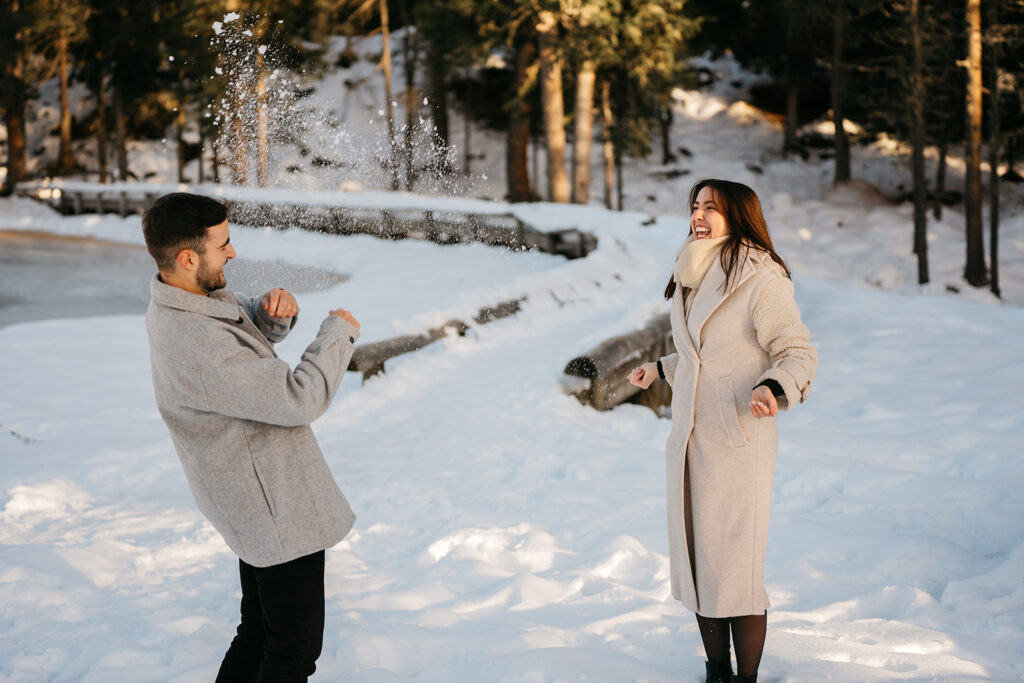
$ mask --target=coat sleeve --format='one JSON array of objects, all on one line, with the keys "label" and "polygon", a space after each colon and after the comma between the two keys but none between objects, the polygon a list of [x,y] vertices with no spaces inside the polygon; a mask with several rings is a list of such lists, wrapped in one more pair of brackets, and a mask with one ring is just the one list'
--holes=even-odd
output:
[{"label": "coat sleeve", "polygon": [[679,353],[674,353],[669,355],[665,356],[660,359],[665,377],[665,379],[671,387],[674,379],[679,357]]},{"label": "coat sleeve", "polygon": [[773,379],[783,388],[784,396],[778,400],[779,410],[786,410],[806,399],[816,370],[817,362],[817,351],[811,343],[809,329],[801,322],[800,313],[795,301],[793,284],[788,278],[778,277],[770,280],[764,285],[755,300],[751,314],[759,345],[770,355],[773,365],[758,378],[757,383]]},{"label": "coat sleeve", "polygon": [[352,356],[358,334],[356,327],[336,316],[328,316],[321,326],[318,335],[305,351],[299,364],[293,369],[281,358],[260,356],[255,350],[240,345],[232,335],[222,336],[211,342],[203,355],[200,378],[204,393],[206,410],[228,416],[282,426],[296,426],[309,424],[325,412],[331,404]]},{"label": "coat sleeve", "polygon": [[295,326],[298,318],[298,314],[289,318],[272,318],[261,305],[262,297],[251,299],[244,295],[236,293],[235,297],[257,327],[271,343],[276,344],[283,340]]}]

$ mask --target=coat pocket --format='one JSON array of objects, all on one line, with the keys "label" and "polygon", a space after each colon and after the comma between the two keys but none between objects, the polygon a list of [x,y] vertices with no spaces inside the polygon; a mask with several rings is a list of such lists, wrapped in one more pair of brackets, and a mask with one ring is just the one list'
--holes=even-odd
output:
[{"label": "coat pocket", "polygon": [[252,457],[252,461],[255,474],[269,510],[272,517],[276,515],[275,507],[266,476],[257,458]]},{"label": "coat pocket", "polygon": [[717,382],[719,405],[724,426],[734,447],[745,447],[748,442],[747,438],[741,427],[735,399],[735,393],[732,378],[727,376],[719,378]]}]

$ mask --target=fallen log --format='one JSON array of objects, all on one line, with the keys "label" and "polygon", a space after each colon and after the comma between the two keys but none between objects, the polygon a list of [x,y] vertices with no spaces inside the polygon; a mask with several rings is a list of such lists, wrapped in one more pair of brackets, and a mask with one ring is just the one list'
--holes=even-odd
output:
[{"label": "fallen log", "polygon": [[[465,322],[453,319],[420,335],[406,335],[357,346],[348,367],[348,371],[357,371],[362,373],[365,380],[384,371],[385,362],[398,356],[418,350],[446,336],[453,335],[464,336],[469,327]],[[480,309],[473,319],[476,324],[483,324],[513,315],[518,312],[525,296]]]},{"label": "fallen log", "polygon": [[468,328],[461,321],[453,320],[437,328],[432,328],[424,335],[407,335],[357,346],[348,367],[348,371],[357,371],[363,374],[364,380],[384,371],[384,363],[393,358],[420,349],[441,338],[451,333],[462,336]]},{"label": "fallen log", "polygon": [[582,402],[602,411],[609,410],[619,404],[632,399],[657,411],[659,406],[670,405],[671,390],[666,382],[657,382],[644,392],[628,382],[628,375],[636,367],[645,362],[652,362],[674,351],[668,313],[652,319],[644,328],[610,338],[592,349],[569,361],[563,372],[570,377],[584,379],[588,382],[570,381],[564,383],[569,393],[574,395]]}]

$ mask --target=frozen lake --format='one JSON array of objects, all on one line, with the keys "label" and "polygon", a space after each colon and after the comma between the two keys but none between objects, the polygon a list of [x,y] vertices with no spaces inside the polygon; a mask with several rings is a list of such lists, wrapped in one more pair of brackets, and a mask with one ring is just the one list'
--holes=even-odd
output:
[{"label": "frozen lake", "polygon": [[[149,280],[155,271],[152,259],[143,247],[86,237],[62,236],[36,231],[0,231],[0,327],[26,322],[58,318],[75,318],[108,315],[144,313],[149,301]],[[346,280],[347,276],[322,269],[238,258],[229,263],[226,273],[230,289],[255,294],[279,285],[295,293],[324,290]]]}]

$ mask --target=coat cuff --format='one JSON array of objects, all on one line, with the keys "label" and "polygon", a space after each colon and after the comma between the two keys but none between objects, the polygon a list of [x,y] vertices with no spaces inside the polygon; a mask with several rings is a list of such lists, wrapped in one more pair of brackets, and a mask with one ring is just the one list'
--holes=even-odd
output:
[{"label": "coat cuff", "polygon": [[329,331],[339,336],[344,338],[349,342],[354,344],[358,340],[360,333],[360,329],[347,321],[335,315],[328,315],[322,324],[320,329],[321,333]]},{"label": "coat cuff", "polygon": [[254,316],[256,325],[265,336],[273,343],[277,343],[283,340],[296,325],[298,317],[298,312],[293,316],[286,318],[275,318],[269,315],[260,303],[260,300],[254,300]]},{"label": "coat cuff", "polygon": [[784,391],[781,385],[773,379],[765,379],[757,384],[754,388],[764,386],[768,388],[777,399],[784,397]]},{"label": "coat cuff", "polygon": [[675,377],[675,371],[679,360],[678,352],[661,358],[658,362],[662,378],[666,380],[671,387]]},{"label": "coat cuff", "polygon": [[799,387],[791,374],[778,367],[767,370],[759,379],[759,384],[773,381],[777,383],[783,392],[781,397],[773,390],[778,399],[778,409],[787,410],[793,406],[803,402],[809,393],[810,387],[809,381],[803,388]]}]

